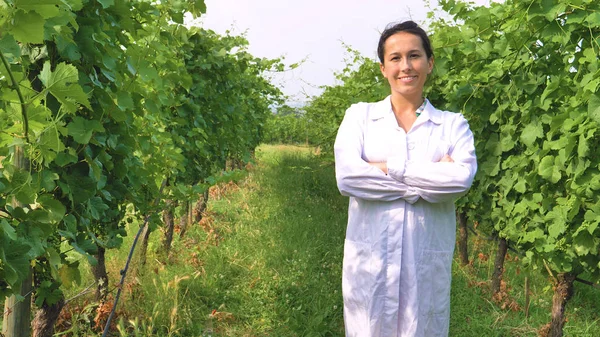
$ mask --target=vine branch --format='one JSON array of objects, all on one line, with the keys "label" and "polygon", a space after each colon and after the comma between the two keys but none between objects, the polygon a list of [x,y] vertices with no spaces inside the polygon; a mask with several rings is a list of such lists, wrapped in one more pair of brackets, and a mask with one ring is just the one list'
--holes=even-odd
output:
[{"label": "vine branch", "polygon": [[28,130],[29,129],[27,113],[25,100],[23,95],[16,80],[4,55],[0,50],[0,57],[4,66],[5,67],[10,78],[13,86],[17,93],[20,101],[22,117],[23,118],[24,132],[26,141],[29,143]]},{"label": "vine branch", "polygon": [[[468,226],[468,229],[475,235],[483,239],[489,241],[496,240],[499,238],[496,236],[492,236],[482,237],[480,233],[471,226]],[[600,289],[600,284],[594,283],[594,282],[576,277],[575,281],[592,287],[596,289]],[[519,256],[523,258],[524,254],[511,246],[511,242],[507,239],[506,239],[508,246],[507,248],[512,251]],[[558,282],[552,271],[545,260],[543,260],[544,266],[551,277],[552,277],[553,281]]]}]

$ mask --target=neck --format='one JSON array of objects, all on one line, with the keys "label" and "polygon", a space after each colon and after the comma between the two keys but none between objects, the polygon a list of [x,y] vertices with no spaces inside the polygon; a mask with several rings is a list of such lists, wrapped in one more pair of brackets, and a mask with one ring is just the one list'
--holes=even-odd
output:
[{"label": "neck", "polygon": [[401,95],[396,95],[392,94],[391,99],[392,108],[395,114],[414,114],[418,107],[422,105],[424,100],[421,92],[420,94],[409,97]]}]

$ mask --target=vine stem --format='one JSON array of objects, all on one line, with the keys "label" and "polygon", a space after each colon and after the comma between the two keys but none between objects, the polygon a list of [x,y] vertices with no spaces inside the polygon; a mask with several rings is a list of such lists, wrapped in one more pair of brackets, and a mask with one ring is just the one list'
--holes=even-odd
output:
[{"label": "vine stem", "polygon": [[86,294],[90,292],[91,287],[95,285],[98,282],[94,281],[93,283],[86,287],[83,291],[76,295],[70,298],[65,300],[64,304],[65,306],[70,302],[77,298]]},{"label": "vine stem", "polygon": [[[587,280],[576,277],[575,281],[592,287],[600,290],[600,284],[595,283]],[[497,237],[492,236],[482,237],[480,233],[473,228],[472,226],[468,226],[468,229],[475,235],[487,241],[497,240]],[[546,260],[542,260],[547,271],[554,281],[558,281],[557,280],[547,263]],[[508,246],[508,250],[509,250],[522,257],[524,254],[511,246],[510,241],[507,240]]]},{"label": "vine stem", "polygon": [[19,98],[22,111],[21,110],[23,121],[25,138],[28,144],[29,143],[28,130],[29,129],[27,113],[25,100],[23,95],[16,80],[4,55],[0,50],[0,58],[3,64],[7,71],[13,85],[13,86],[17,93]]},{"label": "vine stem", "polygon": [[552,278],[556,285],[558,285],[559,282],[548,265],[545,259],[544,258],[543,263],[547,271]]},{"label": "vine stem", "polygon": [[[110,314],[108,318],[103,332],[102,337],[106,337],[107,336],[111,321],[114,315],[124,284],[124,282],[129,266],[131,260],[138,240],[143,230],[149,222],[150,215],[145,216],[144,224],[140,228],[137,233],[135,237],[131,248],[124,269],[120,270],[121,277],[114,303]],[[154,203],[156,205],[160,199],[160,196],[167,182],[167,179],[164,179],[162,183],[157,197]]]}]

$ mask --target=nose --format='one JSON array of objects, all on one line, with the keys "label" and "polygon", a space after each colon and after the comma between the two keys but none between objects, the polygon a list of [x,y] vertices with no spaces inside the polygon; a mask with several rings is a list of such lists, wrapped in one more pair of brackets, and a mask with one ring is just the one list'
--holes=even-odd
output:
[{"label": "nose", "polygon": [[404,57],[406,58],[403,58],[400,64],[400,69],[404,72],[410,71],[412,68],[412,64],[409,58],[408,57]]}]

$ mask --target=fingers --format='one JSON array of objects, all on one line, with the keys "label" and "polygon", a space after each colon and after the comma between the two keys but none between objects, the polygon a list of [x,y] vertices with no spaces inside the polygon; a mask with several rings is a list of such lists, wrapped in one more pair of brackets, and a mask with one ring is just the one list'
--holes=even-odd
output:
[{"label": "fingers", "polygon": [[439,162],[451,162],[451,163],[455,161],[447,154],[445,155],[441,158]]}]

